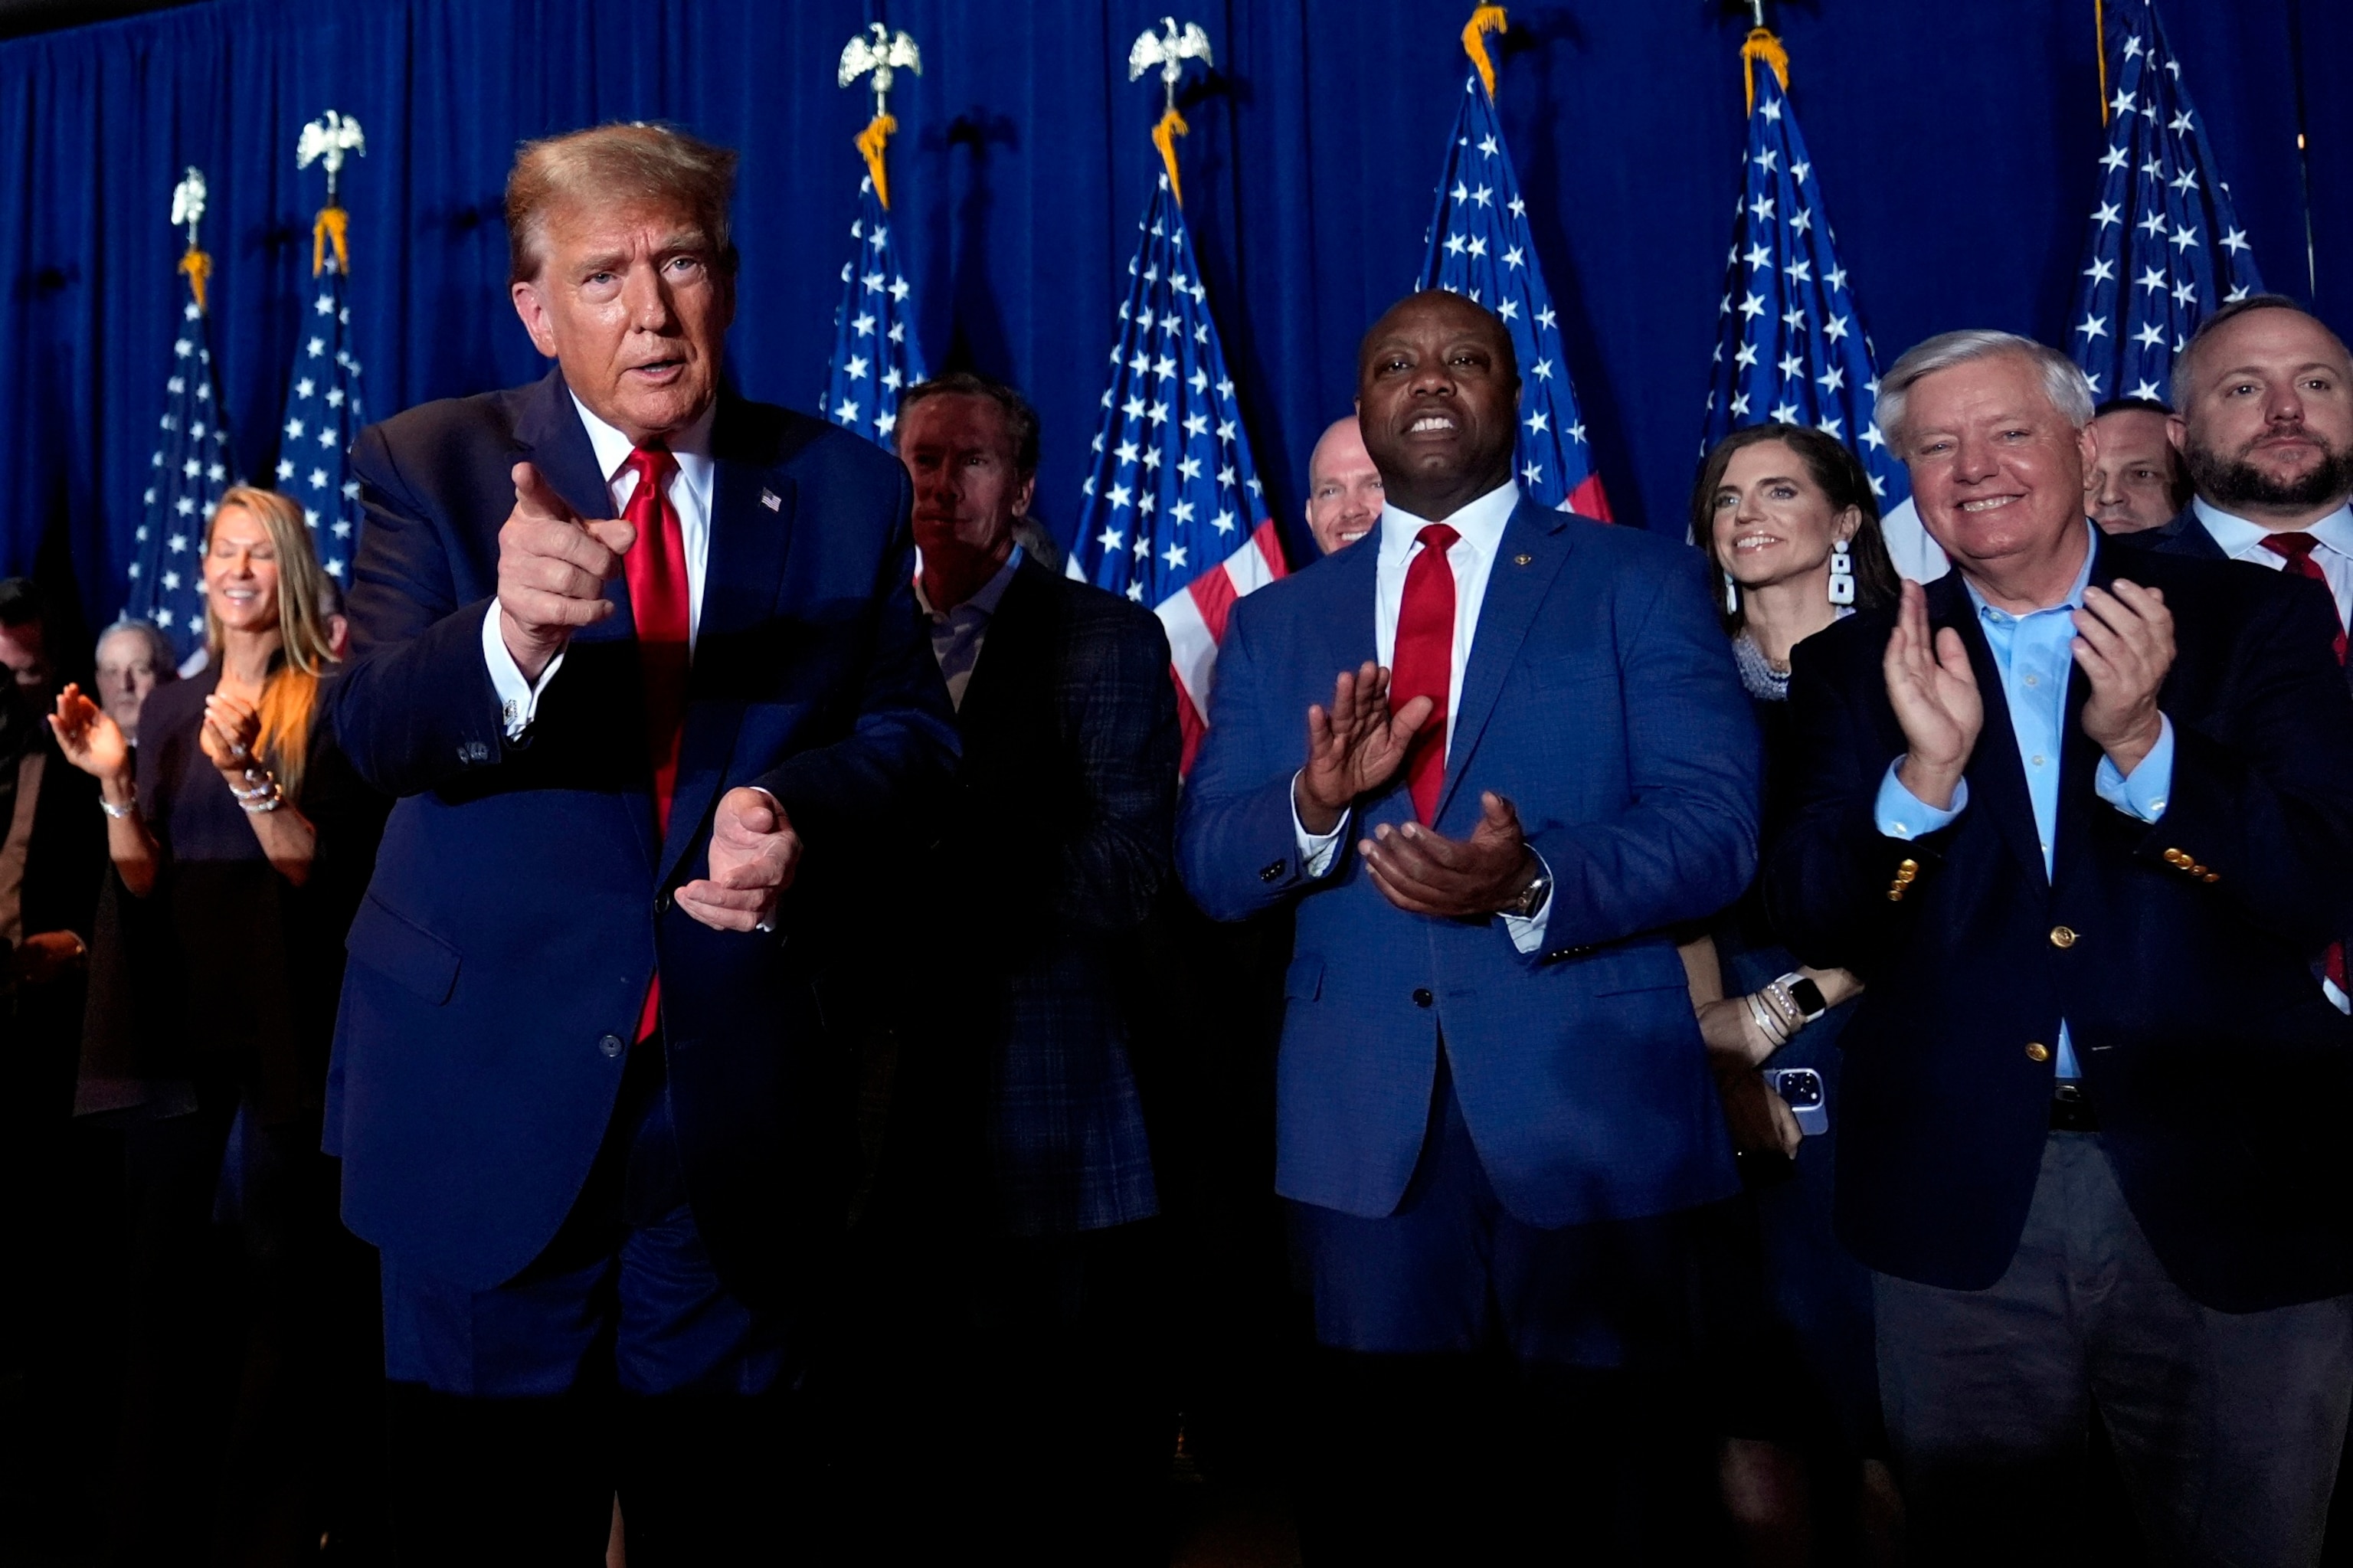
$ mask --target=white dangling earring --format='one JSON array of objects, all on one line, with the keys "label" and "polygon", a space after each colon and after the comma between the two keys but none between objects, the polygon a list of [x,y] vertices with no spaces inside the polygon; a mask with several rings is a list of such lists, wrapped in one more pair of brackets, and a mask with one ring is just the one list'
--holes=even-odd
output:
[{"label": "white dangling earring", "polygon": [[1727,570],[1722,574],[1725,591],[1725,614],[1738,615],[1741,609],[1738,584]]},{"label": "white dangling earring", "polygon": [[1855,581],[1850,544],[1842,539],[1834,542],[1831,559],[1828,584],[1828,601],[1834,606],[1852,606],[1855,600]]}]

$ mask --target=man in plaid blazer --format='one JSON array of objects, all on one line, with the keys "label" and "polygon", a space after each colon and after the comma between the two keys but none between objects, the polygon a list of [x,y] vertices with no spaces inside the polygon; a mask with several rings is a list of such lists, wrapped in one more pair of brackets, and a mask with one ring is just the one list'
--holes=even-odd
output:
[{"label": "man in plaid blazer", "polygon": [[[919,600],[956,712],[964,755],[948,824],[916,874],[915,973],[888,985],[900,1046],[891,1120],[872,1209],[886,1307],[910,1313],[902,1330],[885,1309],[869,1325],[903,1403],[883,1420],[923,1450],[881,1471],[971,1493],[944,1507],[882,1510],[907,1528],[997,1541],[1033,1562],[1146,1560],[1154,1489],[1164,1481],[1174,1422],[1159,1387],[1160,1206],[1129,1048],[1126,971],[1145,920],[1169,884],[1179,736],[1166,636],[1152,613],[1102,589],[1053,574],[1015,542],[1034,487],[1038,421],[1016,391],[971,375],[954,375],[912,388],[902,400],[896,440],[914,482]],[[992,1436],[976,1466],[967,1434],[983,1411]]]}]

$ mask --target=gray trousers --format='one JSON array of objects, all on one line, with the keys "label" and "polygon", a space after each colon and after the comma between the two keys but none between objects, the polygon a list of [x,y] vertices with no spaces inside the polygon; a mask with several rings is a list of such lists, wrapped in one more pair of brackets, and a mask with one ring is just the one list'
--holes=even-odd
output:
[{"label": "gray trousers", "polygon": [[1908,1508],[1911,1562],[2024,1564],[2072,1557],[2082,1538],[2087,1442],[2094,1409],[2109,1436],[2148,1560],[2158,1563],[2292,1568],[2316,1561],[2353,1396],[2353,1296],[2242,1315],[2200,1307],[2171,1281],[2128,1210],[2097,1134],[2051,1134],[2020,1247],[2002,1278],[1986,1291],[1954,1291],[1876,1274],[1877,1352],[1883,1414]]}]

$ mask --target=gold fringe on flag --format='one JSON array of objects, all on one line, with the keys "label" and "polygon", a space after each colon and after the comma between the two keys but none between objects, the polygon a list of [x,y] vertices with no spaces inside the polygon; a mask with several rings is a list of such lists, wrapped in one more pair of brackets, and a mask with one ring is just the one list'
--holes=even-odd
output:
[{"label": "gold fringe on flag", "polygon": [[2095,58],[2097,62],[2102,122],[2105,127],[2109,122],[2110,111],[2108,98],[2105,89],[2105,53],[2104,11],[2103,0],[2094,0],[2095,44]]},{"label": "gold fringe on flag", "polygon": [[1166,112],[1151,132],[1151,140],[1162,157],[1170,182],[1172,196],[1181,208],[1181,188],[1174,142],[1175,137],[1188,133],[1188,125],[1172,105]]},{"label": "gold fringe on flag", "polygon": [[189,278],[195,304],[200,313],[206,310],[206,285],[212,265],[211,260],[207,253],[192,244],[180,260],[177,270]]},{"label": "gold fringe on flag", "polygon": [[881,205],[887,210],[890,205],[885,170],[884,151],[888,139],[899,128],[895,117],[886,112],[878,112],[856,139],[856,146],[866,161]]},{"label": "gold fringe on flag", "polygon": [[1477,6],[1461,33],[1462,46],[1476,69],[1488,95],[1493,101],[1496,88],[1496,71],[1482,36],[1490,32],[1500,33],[1507,29],[1508,24],[1505,8],[1500,5],[1483,4]]},{"label": "gold fringe on flag", "polygon": [[1783,90],[1788,91],[1789,57],[1777,37],[1769,29],[1759,26],[1748,34],[1741,50],[1746,97],[1746,111],[1753,113],[1755,105],[1754,62],[1761,58],[1771,67]]},{"label": "gold fringe on flag", "polygon": [[338,206],[329,206],[319,212],[314,226],[314,278],[322,272],[327,248],[332,244],[339,273],[348,275],[348,253],[347,245],[348,212]]}]

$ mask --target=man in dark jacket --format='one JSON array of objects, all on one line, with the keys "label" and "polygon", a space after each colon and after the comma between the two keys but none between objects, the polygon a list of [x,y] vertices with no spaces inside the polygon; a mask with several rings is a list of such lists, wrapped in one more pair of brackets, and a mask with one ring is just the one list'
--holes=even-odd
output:
[{"label": "man in dark jacket", "polygon": [[2353,1249],[2342,1129],[2353,1030],[2316,983],[2353,891],[2353,708],[2330,649],[2336,623],[2318,585],[2234,566],[2168,560],[2105,540],[2084,516],[2084,465],[2096,453],[2088,387],[2063,355],[2010,334],[1970,331],[1930,339],[1883,376],[1878,422],[1908,465],[1921,516],[1957,569],[1925,591],[1907,583],[1900,611],[1859,614],[1799,647],[1790,696],[1803,779],[1768,861],[1767,900],[1801,959],[1862,973],[1869,987],[1847,1034],[1837,1215],[1841,1236],[1874,1272],[1882,1399],[1920,1562],[2051,1561],[2079,1519],[2088,1433],[2096,1411],[2158,1560],[2308,1563],[2317,1550],[2353,1387]]},{"label": "man in dark jacket", "polygon": [[[878,1213],[924,1304],[913,1328],[918,1426],[931,1452],[897,1467],[952,1493],[955,1469],[975,1483],[962,1501],[984,1511],[981,1536],[1034,1563],[1147,1562],[1174,1431],[1160,1361],[1165,1224],[1131,1052],[1139,934],[1169,882],[1180,739],[1166,636],[1149,610],[1039,565],[1016,539],[1035,485],[1037,419],[1012,388],[963,373],[914,387],[902,397],[895,438],[913,482],[918,593],[963,745],[955,804],[940,838],[918,857],[902,948],[911,971],[895,982],[900,1094]],[[973,1521],[956,1507],[929,1511],[949,1546],[969,1549]],[[980,1421],[991,1431],[987,1450],[972,1455],[955,1439]]]}]

